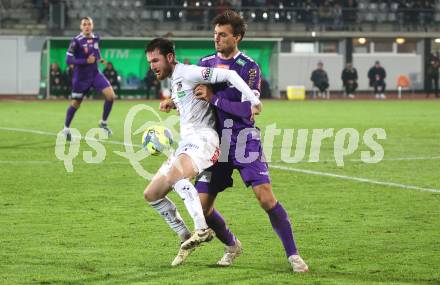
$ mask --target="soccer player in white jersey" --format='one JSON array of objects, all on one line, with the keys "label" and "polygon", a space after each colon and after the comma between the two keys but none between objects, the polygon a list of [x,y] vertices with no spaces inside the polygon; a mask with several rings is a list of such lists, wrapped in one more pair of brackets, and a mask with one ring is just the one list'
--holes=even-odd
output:
[{"label": "soccer player in white jersey", "polygon": [[[159,81],[171,77],[171,88],[172,92],[171,99],[161,102],[160,107],[161,111],[167,112],[176,107],[180,116],[180,124],[181,140],[176,150],[161,167],[145,190],[144,195],[147,202],[162,215],[171,228],[180,236],[182,242],[180,252],[171,265],[179,265],[193,249],[202,243],[212,240],[215,234],[207,225],[200,202],[197,191],[190,180],[216,162],[219,156],[219,140],[215,127],[215,117],[213,111],[208,102],[196,99],[193,90],[199,84],[210,84],[222,82],[227,82],[242,92],[244,100],[250,101],[253,112],[258,113],[260,102],[253,92],[235,71],[223,69],[182,64],[177,62],[175,57],[174,44],[169,40],[162,38],[156,38],[149,43],[146,49],[146,56],[151,68],[155,73]],[[187,209],[194,222],[195,230],[193,236],[186,226],[172,201],[166,195],[173,189],[182,198]]]}]

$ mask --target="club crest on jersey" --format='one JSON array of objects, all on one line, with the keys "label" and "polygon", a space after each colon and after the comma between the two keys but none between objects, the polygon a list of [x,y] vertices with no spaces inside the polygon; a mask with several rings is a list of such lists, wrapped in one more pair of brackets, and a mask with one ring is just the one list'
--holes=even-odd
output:
[{"label": "club crest on jersey", "polygon": [[202,77],[204,80],[209,81],[211,79],[213,71],[212,72],[212,68],[205,68],[200,72],[202,73]]}]

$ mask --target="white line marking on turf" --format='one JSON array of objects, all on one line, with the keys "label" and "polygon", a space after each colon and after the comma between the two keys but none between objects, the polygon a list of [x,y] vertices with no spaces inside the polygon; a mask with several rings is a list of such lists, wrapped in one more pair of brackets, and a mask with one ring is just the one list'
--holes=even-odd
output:
[{"label": "white line marking on turf", "polygon": [[[336,178],[360,182],[400,188],[404,189],[421,191],[424,192],[440,193],[440,189],[427,188],[390,182],[386,182],[363,178],[349,176],[330,173],[310,170],[282,166],[276,165],[270,165],[271,168],[273,168],[287,171],[296,172],[314,175],[331,177]],[[56,136],[58,134],[49,132],[28,129],[12,128],[0,127],[0,130],[4,130],[11,131],[31,133],[43,135]],[[391,158],[387,160],[408,160],[435,159],[439,159],[440,157],[410,157],[406,158]],[[53,163],[50,161],[39,161],[35,162],[25,161],[0,161],[0,163]],[[122,145],[127,145],[123,142],[107,140],[98,140],[94,138],[89,138],[92,140],[113,144]],[[123,164],[123,162],[112,162],[112,164]],[[136,146],[141,147],[141,145],[131,145]]]},{"label": "white line marking on turf", "polygon": [[[52,136],[57,136],[57,133],[48,132],[29,129],[14,128],[0,127],[0,130],[12,131],[30,133],[43,135]],[[123,142],[111,140],[99,140],[95,138],[89,137],[82,137],[83,140],[87,138],[89,140],[118,145],[124,145],[138,147],[142,147],[142,145],[132,144],[127,144]]]},{"label": "white line marking on turf", "polygon": [[411,190],[415,190],[425,192],[440,193],[440,189],[428,188],[420,187],[411,185],[407,185],[398,183],[388,182],[379,181],[365,178],[355,177],[349,176],[330,173],[303,169],[288,167],[276,165],[270,165],[271,169],[272,168],[288,171],[314,175],[331,177],[336,178],[366,183],[381,185],[385,186],[396,187]]}]

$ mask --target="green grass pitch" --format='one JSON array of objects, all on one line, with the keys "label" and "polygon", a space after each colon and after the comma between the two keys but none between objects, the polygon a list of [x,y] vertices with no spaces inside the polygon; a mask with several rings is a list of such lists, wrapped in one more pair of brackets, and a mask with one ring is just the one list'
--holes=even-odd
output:
[{"label": "green grass pitch", "polygon": [[[126,159],[113,153],[124,150],[123,145],[104,143],[107,158],[100,164],[86,164],[82,158],[84,151],[95,151],[82,140],[79,155],[73,160],[74,172],[67,173],[62,162],[55,157],[56,134],[63,126],[67,102],[27,102],[1,101],[0,107],[0,284],[434,284],[440,284],[440,175],[440,101],[428,101],[329,101],[303,102],[265,101],[263,113],[256,119],[260,128],[276,123],[279,128],[309,129],[354,128],[359,132],[361,139],[358,150],[345,158],[343,167],[337,166],[333,157],[334,137],[323,141],[319,162],[307,162],[311,139],[309,134],[305,160],[291,165],[280,161],[281,137],[276,137],[271,164],[289,169],[270,168],[274,192],[289,213],[300,252],[310,267],[309,274],[294,274],[289,267],[280,242],[270,225],[267,215],[260,208],[251,190],[245,188],[238,175],[234,175],[235,187],[218,196],[216,206],[224,215],[230,227],[242,241],[245,251],[231,268],[220,268],[215,265],[224,252],[218,239],[195,251],[184,266],[171,269],[170,264],[178,249],[178,240],[159,215],[144,202],[142,194],[147,182],[136,173]],[[375,165],[360,161],[360,151],[369,149],[362,143],[362,135],[368,128],[384,128],[388,139],[380,141],[385,153],[384,159]],[[84,136],[90,128],[96,127],[102,111],[102,101],[85,101],[72,124]],[[110,125],[114,132],[113,141],[123,141],[124,119],[130,107],[142,103],[117,101],[110,117]],[[150,171],[155,171],[164,160],[164,156],[146,158],[141,164]],[[170,197],[174,200],[189,225],[193,225],[177,195],[171,192]],[[145,121],[154,119],[147,113],[137,115],[134,125],[138,127]],[[139,135],[133,138],[134,143],[141,143]],[[157,108],[159,102],[147,102],[151,106]],[[300,170],[315,171],[306,174]]]}]

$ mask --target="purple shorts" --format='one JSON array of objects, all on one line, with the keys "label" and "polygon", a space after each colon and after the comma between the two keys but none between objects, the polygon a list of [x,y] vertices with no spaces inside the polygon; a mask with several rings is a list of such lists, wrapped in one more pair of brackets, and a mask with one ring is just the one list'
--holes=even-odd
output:
[{"label": "purple shorts", "polygon": [[[198,176],[195,186],[199,193],[207,193],[215,195],[218,193],[223,191],[227,188],[233,186],[233,181],[232,174],[234,169],[238,170],[243,181],[247,187],[251,186],[254,187],[263,184],[270,183],[268,164],[260,159],[264,156],[260,141],[253,140],[247,143],[246,152],[251,151],[258,151],[259,155],[258,159],[252,162],[246,163],[237,161],[235,158],[230,159],[226,162],[218,162],[211,167],[207,169]],[[231,153],[235,153],[232,150]]]},{"label": "purple shorts", "polygon": [[102,73],[99,72],[98,71],[94,77],[87,78],[86,80],[82,80],[74,79],[72,83],[72,93],[71,98],[74,99],[82,99],[83,97],[90,89],[92,86],[98,92],[102,92],[105,88],[110,87],[111,87],[111,85],[107,79]]}]

